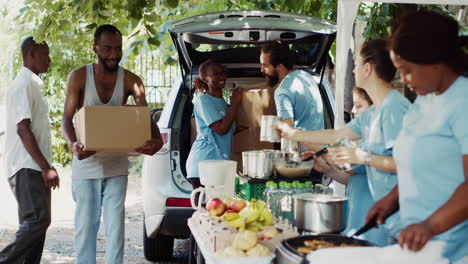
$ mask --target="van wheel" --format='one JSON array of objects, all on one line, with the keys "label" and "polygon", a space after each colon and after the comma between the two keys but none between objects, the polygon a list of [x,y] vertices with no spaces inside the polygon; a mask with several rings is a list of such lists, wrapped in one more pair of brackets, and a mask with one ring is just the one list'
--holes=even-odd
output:
[{"label": "van wheel", "polygon": [[157,234],[155,238],[150,238],[147,236],[145,224],[143,224],[143,239],[144,255],[147,260],[152,261],[163,261],[172,259],[173,252],[174,238],[167,236]]}]

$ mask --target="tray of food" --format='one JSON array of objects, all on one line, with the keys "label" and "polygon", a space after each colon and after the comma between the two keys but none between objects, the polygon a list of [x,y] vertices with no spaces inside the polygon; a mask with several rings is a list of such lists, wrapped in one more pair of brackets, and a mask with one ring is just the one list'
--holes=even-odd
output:
[{"label": "tray of food", "polygon": [[290,251],[298,255],[307,254],[318,249],[326,248],[343,247],[355,247],[364,246],[362,247],[377,246],[370,242],[364,240],[348,237],[342,235],[328,234],[322,235],[313,235],[301,236],[285,240],[281,243]]}]

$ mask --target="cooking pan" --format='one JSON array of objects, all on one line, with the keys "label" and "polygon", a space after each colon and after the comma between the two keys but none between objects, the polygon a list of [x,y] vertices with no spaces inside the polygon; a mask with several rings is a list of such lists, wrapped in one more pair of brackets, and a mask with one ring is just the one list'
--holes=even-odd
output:
[{"label": "cooking pan", "polygon": [[376,245],[368,241],[354,238],[336,234],[325,234],[321,235],[311,235],[301,236],[284,240],[281,242],[287,250],[303,258],[308,254],[300,253],[296,248],[304,246],[304,241],[309,240],[319,240],[329,242],[337,245],[346,244],[357,245],[367,247],[372,247]]}]

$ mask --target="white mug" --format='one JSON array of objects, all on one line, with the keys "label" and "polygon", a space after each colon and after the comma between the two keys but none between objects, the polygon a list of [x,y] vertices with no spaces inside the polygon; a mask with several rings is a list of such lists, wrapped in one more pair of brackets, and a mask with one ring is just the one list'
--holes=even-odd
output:
[{"label": "white mug", "polygon": [[279,117],[271,115],[263,115],[261,116],[260,137],[260,141],[269,142],[280,142],[280,138],[278,132],[273,126],[276,122],[280,121]]}]

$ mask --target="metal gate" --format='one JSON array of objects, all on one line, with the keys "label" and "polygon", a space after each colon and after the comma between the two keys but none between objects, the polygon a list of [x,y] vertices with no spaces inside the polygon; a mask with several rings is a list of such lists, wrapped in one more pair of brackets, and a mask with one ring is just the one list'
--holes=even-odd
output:
[{"label": "metal gate", "polygon": [[179,66],[167,66],[156,52],[149,52],[138,56],[132,60],[126,62],[124,67],[136,74],[141,78],[145,86],[147,102],[151,109],[161,108],[162,109],[167,100],[168,95],[174,81],[180,72]]}]

